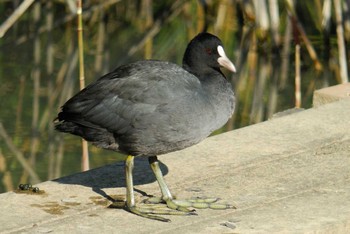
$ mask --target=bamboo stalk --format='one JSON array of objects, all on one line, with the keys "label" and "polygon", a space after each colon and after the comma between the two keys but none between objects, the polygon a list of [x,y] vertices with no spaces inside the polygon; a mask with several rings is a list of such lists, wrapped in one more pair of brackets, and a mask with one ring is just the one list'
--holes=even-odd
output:
[{"label": "bamboo stalk", "polygon": [[[345,37],[346,41],[350,42],[350,0],[345,0],[344,3],[344,15],[343,13],[344,19],[344,25]],[[348,54],[349,55],[350,57],[350,54]]]},{"label": "bamboo stalk", "polygon": [[342,22],[343,24],[342,16],[342,12],[341,1],[339,0],[334,0],[335,13],[337,24],[336,30],[337,32],[337,41],[339,54],[340,74],[341,82],[343,83],[347,83],[348,81],[348,74],[346,57],[346,53],[344,37],[344,32]]},{"label": "bamboo stalk", "polygon": [[258,37],[262,39],[266,39],[268,31],[270,27],[268,15],[268,12],[266,4],[266,0],[253,0],[256,18],[256,22],[257,28]]},{"label": "bamboo stalk", "polygon": [[[78,0],[76,1],[77,5],[77,20],[78,26],[77,30],[78,34],[79,64],[79,77],[80,89],[83,89],[85,86],[84,62],[84,55],[83,38],[82,7],[82,0]],[[86,171],[89,170],[89,162],[88,145],[86,140],[82,139],[82,171]]]},{"label": "bamboo stalk", "polygon": [[322,24],[321,24],[323,31],[329,33],[330,29],[330,25],[331,21],[330,22],[331,16],[331,0],[324,0],[323,4],[322,15]]},{"label": "bamboo stalk", "polygon": [[300,45],[298,44],[296,44],[295,49],[295,108],[300,108],[301,106],[301,90],[300,65]]},{"label": "bamboo stalk", "polygon": [[294,79],[295,85],[295,94],[294,92],[295,100],[295,108],[300,108],[301,106],[301,92],[300,71],[300,36],[303,40],[303,35],[304,31],[300,29],[301,25],[298,25],[297,17],[296,16],[294,10],[294,4],[293,0],[290,0],[289,3],[289,14],[291,19],[293,30],[293,35],[295,46],[295,81]]},{"label": "bamboo stalk", "polygon": [[294,6],[293,0],[285,0],[288,11],[290,16],[291,16],[294,26],[297,30],[300,35],[301,38],[305,44],[306,47],[311,59],[313,60],[315,68],[317,71],[321,71],[323,68],[321,63],[318,58],[317,54],[312,44],[308,38],[304,29],[297,16],[295,11]]},{"label": "bamboo stalk", "polygon": [[[29,161],[32,166],[34,166],[36,162],[36,157],[39,147],[40,143],[39,138],[39,132],[38,125],[39,121],[40,103],[40,87],[41,71],[40,67],[41,55],[41,42],[39,34],[37,34],[34,40],[34,65],[32,73],[33,81],[33,102],[32,107],[33,111],[32,118],[32,129],[31,140],[30,155]],[[40,22],[41,12],[41,2],[35,2],[33,11],[33,14],[35,29],[37,29]],[[24,173],[22,178],[26,178],[26,173]]]},{"label": "bamboo stalk", "polygon": [[269,95],[267,107],[267,118],[271,118],[276,111],[278,102],[278,83],[281,65],[281,59],[279,59],[281,38],[279,34],[279,28],[280,22],[278,2],[277,0],[268,0],[269,9],[273,44],[271,53],[272,55],[270,59],[269,65],[271,72],[271,78],[269,88]]},{"label": "bamboo stalk", "polygon": [[280,36],[278,32],[279,30],[279,23],[280,25],[279,18],[280,18],[279,15],[278,1],[276,0],[268,0],[269,9],[270,15],[271,25],[271,29],[273,37],[274,44],[275,46],[279,46],[280,44]]},{"label": "bamboo stalk", "polygon": [[79,79],[80,89],[82,89],[85,87],[85,83],[84,64],[84,53],[83,36],[83,32],[82,13],[82,0],[77,0],[77,20],[78,28],[77,26],[78,38],[78,43],[79,63]]},{"label": "bamboo stalk", "polygon": [[[47,33],[46,64],[46,75],[48,80],[47,85],[47,94],[48,104],[46,108],[49,118],[52,119],[52,113],[56,112],[54,111],[54,98],[52,95],[53,91],[53,80],[54,58],[54,54],[52,37],[53,21],[53,5],[52,1],[48,1],[46,5],[46,19]],[[55,156],[54,152],[55,150],[54,131],[53,124],[48,124],[48,148],[47,153],[48,151],[48,173],[47,178],[48,180],[53,179],[53,171],[55,160]],[[44,116],[41,118],[45,118]],[[39,127],[40,130],[40,124]]]},{"label": "bamboo stalk", "polygon": [[[143,5],[144,13],[143,13],[145,21],[144,23],[144,27],[148,29],[149,28],[152,26],[153,22],[153,13],[152,0],[144,0],[142,1]],[[153,37],[148,37],[145,43],[144,52],[144,58],[146,59],[150,59],[152,58],[153,48]]]},{"label": "bamboo stalk", "polygon": [[14,189],[13,185],[13,181],[11,173],[7,168],[7,165],[6,158],[2,153],[1,147],[0,149],[0,172],[2,175],[2,182],[4,186],[6,191],[11,191]]},{"label": "bamboo stalk", "polygon": [[287,21],[286,26],[286,30],[284,35],[282,53],[282,57],[281,72],[281,76],[279,85],[279,89],[285,89],[289,74],[289,65],[290,57],[289,59],[291,46],[292,26],[292,25],[290,17],[287,14],[286,19]]},{"label": "bamboo stalk", "polygon": [[323,60],[325,63],[325,68],[323,74],[322,73],[323,82],[322,86],[324,87],[328,87],[329,85],[329,79],[331,76],[330,69],[329,64],[330,66],[330,57],[331,49],[330,36],[331,16],[331,0],[324,0],[323,4],[322,15],[322,22],[321,26],[323,35],[323,45],[324,47]]},{"label": "bamboo stalk", "polygon": [[102,75],[103,59],[104,46],[105,44],[106,26],[104,21],[105,13],[103,7],[100,2],[100,4],[101,8],[99,12],[99,16],[98,27],[96,43],[96,52],[95,61],[94,65],[95,77],[98,77]]}]

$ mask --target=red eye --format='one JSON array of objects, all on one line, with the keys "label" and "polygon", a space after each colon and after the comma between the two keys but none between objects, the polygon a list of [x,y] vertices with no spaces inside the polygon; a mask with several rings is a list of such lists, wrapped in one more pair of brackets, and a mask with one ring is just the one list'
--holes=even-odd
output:
[{"label": "red eye", "polygon": [[210,55],[212,54],[212,50],[209,48],[207,48],[205,49],[207,54]]}]

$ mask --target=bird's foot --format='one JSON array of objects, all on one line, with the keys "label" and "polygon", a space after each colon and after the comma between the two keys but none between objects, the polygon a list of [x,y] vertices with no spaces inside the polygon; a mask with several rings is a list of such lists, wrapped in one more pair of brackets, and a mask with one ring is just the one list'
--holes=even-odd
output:
[{"label": "bird's foot", "polygon": [[170,201],[169,200],[167,205],[162,199],[153,198],[152,197],[150,202],[147,200],[134,206],[128,207],[126,203],[124,201],[123,203],[119,201],[117,202],[112,203],[109,207],[110,208],[121,208],[126,210],[134,214],[147,218],[164,222],[170,222],[171,220],[157,215],[197,215],[194,209],[190,209],[183,207],[178,207]]},{"label": "bird's foot", "polygon": [[130,207],[125,208],[132,213],[136,214],[143,217],[160,221],[166,222],[170,222],[171,220],[157,215],[197,215],[194,210],[190,210],[186,208],[174,209],[170,208],[170,210],[168,205],[160,204],[139,204],[141,205]]},{"label": "bird's foot", "polygon": [[144,201],[147,204],[157,204],[164,203],[168,206],[167,207],[174,210],[178,210],[182,211],[187,212],[191,211],[194,212],[194,210],[190,210],[187,208],[206,209],[222,210],[225,209],[235,209],[237,208],[233,205],[220,203],[215,203],[220,199],[218,198],[198,198],[200,197],[185,200],[169,199],[164,200],[164,199],[157,197],[152,197]]},{"label": "bird's foot", "polygon": [[157,215],[197,215],[195,209],[212,209],[216,210],[231,209],[236,209],[236,207],[230,204],[216,203],[219,199],[217,198],[194,198],[186,200],[168,199],[165,200],[159,197],[151,197],[136,205],[129,208],[125,203],[114,203],[109,207],[114,208],[123,208],[134,214],[147,218],[164,222],[170,222],[171,220]]}]

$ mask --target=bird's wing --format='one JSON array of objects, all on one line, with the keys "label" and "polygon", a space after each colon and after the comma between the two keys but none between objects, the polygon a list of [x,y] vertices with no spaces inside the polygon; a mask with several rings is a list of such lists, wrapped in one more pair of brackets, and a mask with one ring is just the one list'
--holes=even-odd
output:
[{"label": "bird's wing", "polygon": [[200,90],[200,83],[198,79],[178,66],[172,63],[156,61],[143,61],[119,67],[111,73],[107,74],[88,86],[65,103],[59,116],[58,119],[79,124],[91,128],[103,128],[118,135],[126,132],[136,124],[141,127],[140,120],[144,116],[149,117],[158,114],[156,110],[161,106],[165,106],[172,102],[177,102],[191,98],[195,94],[194,90]]}]

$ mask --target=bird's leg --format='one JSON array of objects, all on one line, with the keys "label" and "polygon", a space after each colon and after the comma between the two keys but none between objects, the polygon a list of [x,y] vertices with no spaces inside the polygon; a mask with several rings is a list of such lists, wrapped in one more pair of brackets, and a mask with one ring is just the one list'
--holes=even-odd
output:
[{"label": "bird's leg", "polygon": [[167,185],[165,182],[163,175],[160,169],[159,162],[157,158],[157,156],[153,156],[149,157],[149,162],[152,170],[156,178],[162,193],[162,200],[166,202],[167,205],[170,209],[182,211],[190,214],[194,212],[194,210],[190,210],[184,206],[179,205],[175,203],[173,198]]},{"label": "bird's leg", "polygon": [[149,162],[159,184],[161,190],[162,196],[160,200],[166,203],[166,207],[160,205],[150,204],[144,204],[136,205],[134,197],[133,178],[134,156],[129,155],[125,162],[126,184],[126,209],[132,213],[136,214],[143,217],[156,220],[165,222],[169,222],[171,220],[158,216],[151,214],[166,215],[196,215],[195,211],[188,207],[196,208],[200,208],[223,209],[233,208],[234,207],[229,205],[223,204],[218,204],[214,203],[219,199],[214,198],[200,199],[178,200],[174,199],[169,190],[166,184],[159,166],[159,162],[156,156],[149,157]]},{"label": "bird's leg", "polygon": [[136,214],[143,217],[156,220],[165,222],[169,222],[171,220],[159,216],[153,215],[150,214],[182,215],[186,214],[186,213],[178,211],[179,210],[165,210],[161,208],[158,208],[153,205],[145,204],[138,206],[136,205],[134,197],[133,181],[133,177],[132,173],[134,165],[134,156],[129,155],[126,160],[125,162],[126,184],[126,209],[132,213]]},{"label": "bird's leg", "polygon": [[162,193],[162,199],[167,205],[171,209],[172,209],[188,213],[189,214],[194,214],[194,210],[187,209],[190,207],[201,209],[209,208],[210,209],[227,209],[236,208],[232,205],[214,203],[220,199],[216,198],[200,198],[184,200],[177,200],[173,198],[168,187],[165,182],[164,178],[159,166],[159,162],[156,156],[149,157],[149,162],[153,172],[154,172]]},{"label": "bird's leg", "polygon": [[136,207],[135,206],[134,192],[133,185],[133,176],[134,158],[134,157],[130,155],[128,156],[127,157],[125,163],[126,182],[126,203],[128,208]]}]

